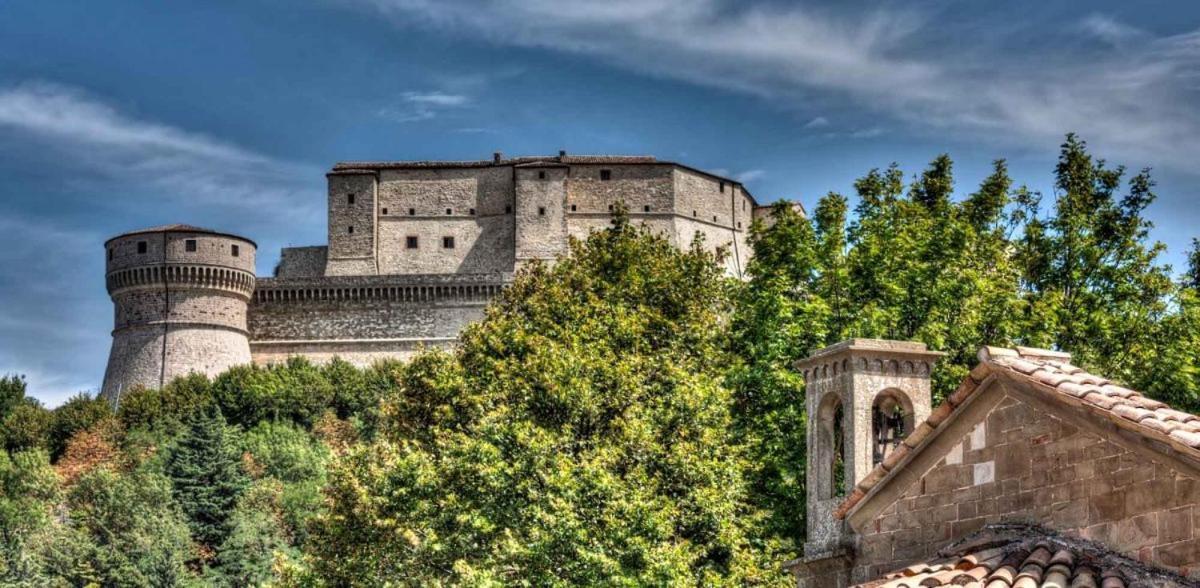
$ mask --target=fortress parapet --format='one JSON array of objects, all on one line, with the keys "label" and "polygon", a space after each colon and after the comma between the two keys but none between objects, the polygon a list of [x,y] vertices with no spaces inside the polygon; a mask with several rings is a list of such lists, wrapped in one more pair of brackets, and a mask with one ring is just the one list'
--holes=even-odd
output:
[{"label": "fortress parapet", "polygon": [[186,225],[166,225],[127,233],[106,241],[106,286],[114,304],[113,341],[101,395],[116,403],[121,392],[136,386],[158,388],[176,377],[193,372],[215,375],[235,365],[250,363],[251,358],[247,333],[247,307],[255,287],[255,243],[242,237]]}]

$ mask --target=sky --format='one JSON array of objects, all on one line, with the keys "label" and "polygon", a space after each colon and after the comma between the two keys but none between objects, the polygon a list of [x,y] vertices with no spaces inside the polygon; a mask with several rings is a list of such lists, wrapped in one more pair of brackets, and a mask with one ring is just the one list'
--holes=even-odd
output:
[{"label": "sky", "polygon": [[959,196],[972,192],[996,158],[1006,158],[1015,180],[1052,198],[1052,171],[1064,134],[1075,131],[1109,164],[1154,169],[1159,200],[1149,209],[1154,238],[1168,245],[1162,261],[1180,269],[1185,249],[1200,230],[1200,5],[1186,0],[953,2],[949,0],[800,2],[728,0],[218,0],[161,2],[4,0],[0,2],[0,372],[25,374],[31,394],[50,406],[100,386],[112,330],[112,307],[104,287],[103,240],[122,231],[163,223],[189,223],[245,235],[259,243],[258,271],[269,275],[281,246],[325,244],[324,174],[336,161],[360,159],[487,159],[493,154],[647,154],[739,178],[762,204],[786,197],[811,208],[827,191],[851,192],[855,178],[896,161],[910,177],[941,152],[953,156]]}]

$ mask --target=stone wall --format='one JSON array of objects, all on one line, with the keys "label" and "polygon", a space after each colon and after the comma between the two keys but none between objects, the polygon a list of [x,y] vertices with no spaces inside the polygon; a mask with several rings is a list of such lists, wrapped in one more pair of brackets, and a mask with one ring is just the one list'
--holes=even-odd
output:
[{"label": "stone wall", "polygon": [[307,247],[289,247],[281,249],[281,255],[280,260],[274,272],[274,277],[281,278],[314,277],[323,276],[326,268],[328,250],[327,246],[309,246]]},{"label": "stone wall", "polygon": [[375,212],[376,190],[376,176],[372,173],[340,173],[328,175],[328,245],[326,275],[359,275],[376,273],[376,217]]},{"label": "stone wall", "polygon": [[316,361],[324,361],[336,356],[363,366],[383,357],[405,359],[421,346],[440,346],[452,342],[466,325],[481,318],[487,302],[499,293],[510,276],[472,276],[448,274],[419,276],[365,276],[311,279],[260,279],[249,309],[248,322],[253,360],[258,363],[281,361],[291,354],[302,354]]},{"label": "stone wall", "polygon": [[1125,555],[1200,579],[1200,504],[1200,486],[1194,470],[1143,446],[1140,438],[1090,428],[1089,422],[1052,416],[1060,413],[1026,397],[1010,394],[1001,399],[964,436],[947,437],[946,455],[905,490],[897,501],[864,523],[853,575],[859,582],[934,556],[938,549],[988,524],[1002,522],[1033,522],[1076,537],[1098,541]]},{"label": "stone wall", "polygon": [[159,387],[172,378],[196,371],[210,376],[251,360],[246,331],[246,306],[254,286],[255,245],[236,236],[189,230],[152,230],[113,238],[106,245],[107,266],[106,285],[114,304],[113,341],[101,394],[110,399],[137,386]]},{"label": "stone wall", "polygon": [[567,220],[564,207],[567,200],[568,168],[561,166],[516,169],[515,242],[515,258],[519,262],[537,259],[551,260],[566,252],[567,236]]}]

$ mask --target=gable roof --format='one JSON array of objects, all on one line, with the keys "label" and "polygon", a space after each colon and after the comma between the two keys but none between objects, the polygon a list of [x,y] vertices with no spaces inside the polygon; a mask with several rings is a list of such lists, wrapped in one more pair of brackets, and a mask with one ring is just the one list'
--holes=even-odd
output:
[{"label": "gable roof", "polygon": [[1001,379],[1062,403],[1082,407],[1090,416],[1108,421],[1120,428],[1152,441],[1147,445],[1162,452],[1175,451],[1200,465],[1200,417],[1170,408],[1165,403],[1148,398],[1138,392],[1121,386],[1071,364],[1069,354],[1050,350],[1022,347],[1011,348],[983,347],[979,353],[980,363],[973,369],[956,390],[879,465],[859,482],[834,513],[835,518],[842,519],[861,505],[873,490],[890,479],[928,445],[926,441],[945,429],[957,414],[956,409],[964,404],[974,395]]},{"label": "gable roof", "polygon": [[950,586],[977,586],[991,588],[1087,587],[1096,588],[1123,588],[1143,585],[1166,586],[1186,586],[1188,581],[1171,573],[1156,569],[1086,541],[1065,537],[1033,525],[1010,525],[998,524],[989,526],[939,551],[937,559],[912,565],[863,584],[857,588],[908,588]]}]

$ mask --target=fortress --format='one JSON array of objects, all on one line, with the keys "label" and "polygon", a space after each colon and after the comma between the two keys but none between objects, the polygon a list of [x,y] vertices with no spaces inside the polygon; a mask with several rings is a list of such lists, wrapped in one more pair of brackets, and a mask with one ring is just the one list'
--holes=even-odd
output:
[{"label": "fortress", "polygon": [[767,212],[740,182],[680,164],[641,156],[571,156],[561,151],[558,156],[507,158],[498,153],[487,161],[339,162],[327,173],[328,245],[283,249],[273,277],[255,277],[256,243],[243,237],[186,225],[168,225],[126,233],[106,241],[106,284],[115,306],[113,342],[101,395],[116,402],[122,391],[138,386],[155,388],[192,371],[212,376],[237,364],[280,362],[295,354],[321,362],[337,357],[365,366],[381,358],[407,358],[420,347],[450,344],[465,325],[482,317],[482,310],[525,262],[553,259],[566,251],[568,240],[608,226],[617,208],[624,205],[631,220],[647,225],[683,248],[701,234],[707,249],[727,248],[726,272],[741,277],[749,254],[746,239],[750,223]]}]

